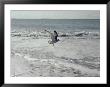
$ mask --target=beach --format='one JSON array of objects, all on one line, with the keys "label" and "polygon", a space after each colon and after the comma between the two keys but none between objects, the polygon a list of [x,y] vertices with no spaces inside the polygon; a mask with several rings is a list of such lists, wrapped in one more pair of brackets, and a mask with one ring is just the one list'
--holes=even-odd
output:
[{"label": "beach", "polygon": [[11,60],[10,58],[11,64],[11,77],[99,77],[100,75],[100,33],[98,32],[84,32],[86,31],[74,32],[70,33],[58,32],[59,36],[58,37],[59,41],[53,45],[48,43],[49,40],[51,40],[49,35],[42,30],[41,31],[27,32],[11,32]]}]

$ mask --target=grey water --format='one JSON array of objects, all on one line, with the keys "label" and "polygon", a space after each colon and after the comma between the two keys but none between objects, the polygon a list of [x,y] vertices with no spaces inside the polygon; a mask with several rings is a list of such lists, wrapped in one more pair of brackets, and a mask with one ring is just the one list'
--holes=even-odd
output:
[{"label": "grey water", "polygon": [[17,31],[41,31],[46,29],[47,30],[53,31],[54,30],[64,32],[80,31],[88,31],[92,32],[93,31],[98,31],[99,33],[100,29],[100,19],[11,19],[11,31],[14,31],[12,30]]}]

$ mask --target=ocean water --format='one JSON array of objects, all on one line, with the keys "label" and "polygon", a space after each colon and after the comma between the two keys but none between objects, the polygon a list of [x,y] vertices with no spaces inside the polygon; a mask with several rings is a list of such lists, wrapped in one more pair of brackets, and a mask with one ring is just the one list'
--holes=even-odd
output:
[{"label": "ocean water", "polygon": [[45,30],[49,30],[51,31],[55,30],[59,32],[73,32],[77,31],[75,32],[80,31],[99,32],[100,30],[100,19],[11,19],[11,31],[30,31],[28,32],[35,31],[41,31],[47,29]]},{"label": "ocean water", "polygon": [[[10,69],[11,76],[16,77],[100,77],[100,31],[100,20],[90,19],[33,19],[35,20],[29,19],[12,19],[11,22],[11,59],[10,63],[11,63]],[[46,29],[47,30],[53,31],[54,30],[58,31],[58,37],[59,41],[53,45],[47,42],[51,40],[49,34],[47,33],[41,32]],[[88,31],[86,32],[81,33],[83,32],[82,31]],[[64,32],[70,32],[68,33],[64,34],[66,33]],[[38,31],[40,32],[35,32]]]}]

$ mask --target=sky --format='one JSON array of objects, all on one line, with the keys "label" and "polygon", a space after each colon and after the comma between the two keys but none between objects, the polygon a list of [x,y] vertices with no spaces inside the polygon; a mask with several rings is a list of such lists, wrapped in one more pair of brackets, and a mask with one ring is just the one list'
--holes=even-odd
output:
[{"label": "sky", "polygon": [[11,13],[11,18],[20,19],[100,19],[100,11],[98,10],[29,10],[31,11],[27,10],[28,11],[24,10],[25,11],[21,10],[12,10]]}]

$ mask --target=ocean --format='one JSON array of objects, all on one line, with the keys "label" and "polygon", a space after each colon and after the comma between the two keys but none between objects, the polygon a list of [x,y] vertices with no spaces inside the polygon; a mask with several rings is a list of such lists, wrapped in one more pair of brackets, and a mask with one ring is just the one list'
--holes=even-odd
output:
[{"label": "ocean", "polygon": [[[10,69],[10,73],[12,77],[100,77],[100,27],[100,20],[90,19],[12,19],[11,22],[11,52]],[[45,29],[51,31],[56,30],[58,33],[58,42],[54,43],[54,46],[53,44],[49,44],[49,41],[51,41],[50,35],[46,32],[44,31]]]},{"label": "ocean", "polygon": [[41,31],[47,29],[45,30],[49,30],[51,31],[55,30],[59,32],[75,32],[80,31],[99,32],[100,30],[100,19],[11,19],[11,31],[30,31],[28,32],[35,31]]}]

